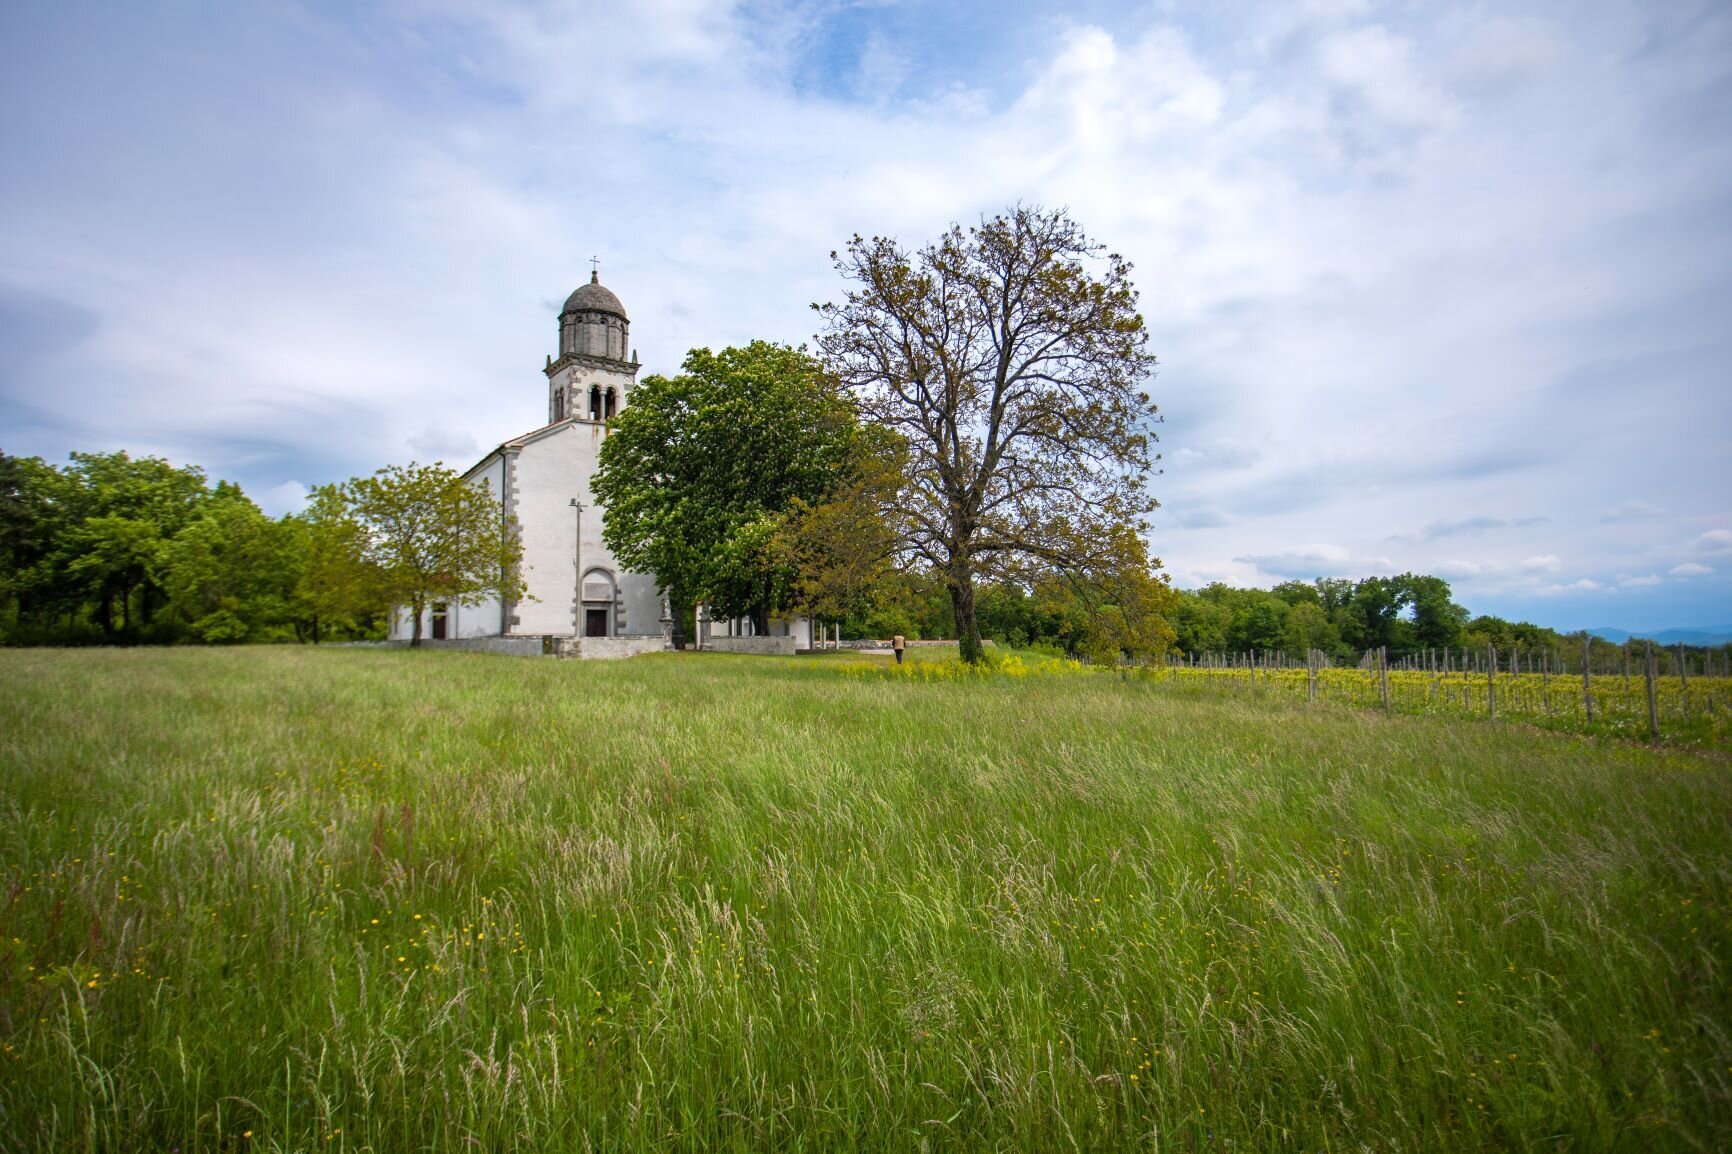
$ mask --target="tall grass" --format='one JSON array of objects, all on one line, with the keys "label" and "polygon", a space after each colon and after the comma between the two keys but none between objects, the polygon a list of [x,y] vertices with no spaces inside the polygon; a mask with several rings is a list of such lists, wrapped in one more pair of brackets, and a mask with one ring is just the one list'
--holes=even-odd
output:
[{"label": "tall grass", "polygon": [[1117,677],[859,679],[834,662],[683,655],[582,664],[454,653],[259,649],[0,653],[0,1150],[1073,1149],[1712,1149],[1732,1143],[1732,1003],[1724,968],[1732,938],[1732,791],[1723,762],[1505,727],[1210,694]]}]

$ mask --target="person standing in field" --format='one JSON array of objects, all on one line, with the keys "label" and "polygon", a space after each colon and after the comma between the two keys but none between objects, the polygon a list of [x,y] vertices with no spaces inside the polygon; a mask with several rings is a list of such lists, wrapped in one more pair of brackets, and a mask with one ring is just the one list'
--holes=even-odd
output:
[{"label": "person standing in field", "polygon": [[903,635],[898,634],[893,636],[892,645],[896,663],[900,665],[903,661],[905,645],[905,639]]}]

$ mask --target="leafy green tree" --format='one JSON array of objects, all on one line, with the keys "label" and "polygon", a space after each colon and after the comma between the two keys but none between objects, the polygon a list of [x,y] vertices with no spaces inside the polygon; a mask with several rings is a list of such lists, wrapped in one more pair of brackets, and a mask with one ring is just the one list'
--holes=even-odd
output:
[{"label": "leafy green tree", "polygon": [[788,604],[817,620],[839,620],[882,607],[895,576],[896,536],[892,528],[906,448],[895,434],[876,425],[858,428],[856,444],[826,496],[813,504],[794,496],[778,517],[774,563],[793,572]]},{"label": "leafy green tree", "polygon": [[[759,341],[742,348],[692,350],[676,377],[650,376],[634,389],[630,403],[612,423],[590,490],[604,509],[604,540],[623,566],[653,573],[678,608],[703,599],[721,616],[750,616],[765,631],[771,616],[797,597],[800,549],[789,550],[788,530],[807,510],[824,504],[856,472],[855,461],[874,447],[861,433],[852,404],[814,358],[801,349]],[[815,599],[828,601],[828,594],[809,589]]]},{"label": "leafy green tree", "polygon": [[1436,648],[1458,645],[1468,616],[1467,610],[1453,602],[1449,583],[1438,577],[1406,573],[1395,579],[1403,586],[1406,601],[1411,610],[1414,640],[1420,646]]},{"label": "leafy green tree", "polygon": [[266,516],[237,490],[205,503],[189,524],[155,551],[155,577],[167,595],[170,609],[184,622],[192,638],[207,643],[227,643],[267,639],[293,620],[292,593],[304,563],[293,528]]},{"label": "leafy green tree", "polygon": [[864,414],[904,436],[909,452],[896,528],[905,558],[943,576],[965,661],[983,658],[975,597],[981,580],[1109,572],[1116,564],[1116,529],[1143,529],[1142,517],[1156,505],[1147,489],[1155,408],[1140,388],[1155,366],[1126,260],[1094,243],[1065,212],[1019,206],[966,231],[954,227],[933,243],[911,253],[891,239],[854,237],[834,263],[851,287],[842,303],[818,307],[827,327],[818,340],[827,365],[861,400]]},{"label": "leafy green tree", "polygon": [[1173,624],[1178,597],[1160,571],[1160,563],[1149,557],[1143,537],[1126,525],[1115,530],[1119,564],[1095,576],[1086,584],[1072,585],[1076,599],[1085,610],[1083,634],[1067,648],[1097,661],[1116,662],[1121,655],[1133,659],[1157,658],[1172,646],[1177,637]]},{"label": "leafy green tree", "polygon": [[1338,653],[1342,647],[1339,630],[1329,619],[1322,607],[1320,600],[1314,596],[1310,599],[1299,599],[1292,602],[1286,616],[1284,636],[1284,649],[1289,656],[1302,659],[1308,651],[1314,649],[1330,654]]},{"label": "leafy green tree", "polygon": [[1287,606],[1280,598],[1257,591],[1246,591],[1237,599],[1239,604],[1234,608],[1228,631],[1228,649],[1237,652],[1270,651],[1281,648],[1286,630]]},{"label": "leafy green tree", "polygon": [[357,633],[389,603],[385,579],[376,566],[367,560],[367,531],[353,515],[341,485],[325,485],[313,489],[303,512],[284,521],[295,538],[302,565],[292,595],[297,625],[315,645],[332,633],[340,635]]},{"label": "leafy green tree", "polygon": [[52,493],[59,479],[57,471],[37,457],[22,458],[0,453],[0,628],[13,623],[28,611],[36,570],[50,551],[59,520]]},{"label": "leafy green tree", "polygon": [[178,468],[157,457],[131,458],[125,451],[105,454],[73,453],[52,489],[59,521],[50,552],[40,564],[35,587],[43,594],[44,607],[57,612],[88,610],[107,641],[139,640],[139,630],[150,626],[167,597],[155,577],[160,549],[189,523],[205,500],[240,492],[236,487],[221,482],[213,493],[202,470],[193,466]]},{"label": "leafy green tree", "polygon": [[1402,583],[1392,578],[1368,577],[1353,585],[1351,597],[1339,622],[1345,640],[1356,649],[1366,650],[1384,646],[1401,647],[1399,624],[1407,604],[1407,593]]},{"label": "leafy green tree", "polygon": [[1200,591],[1180,593],[1175,613],[1176,644],[1183,652],[1195,655],[1223,652],[1228,649],[1228,632],[1232,618],[1232,607],[1226,603],[1225,595],[1231,592],[1225,585],[1214,583]]},{"label": "leafy green tree", "polygon": [[1512,643],[1516,634],[1512,623],[1500,617],[1489,615],[1481,615],[1467,622],[1459,640],[1464,647],[1480,650],[1491,644],[1506,650]]},{"label": "leafy green tree", "polygon": [[1292,607],[1305,603],[1322,607],[1322,598],[1318,584],[1295,580],[1291,580],[1275,585],[1270,592]]},{"label": "leafy green tree", "polygon": [[353,478],[341,487],[348,518],[361,528],[361,561],[379,577],[374,594],[384,606],[406,606],[413,616],[411,646],[421,645],[423,614],[430,603],[476,604],[490,596],[506,601],[523,598],[527,590],[521,574],[522,547],[513,521],[506,517],[486,481],[474,486],[439,462],[427,466],[412,463],[406,467],[388,466],[365,478]]}]

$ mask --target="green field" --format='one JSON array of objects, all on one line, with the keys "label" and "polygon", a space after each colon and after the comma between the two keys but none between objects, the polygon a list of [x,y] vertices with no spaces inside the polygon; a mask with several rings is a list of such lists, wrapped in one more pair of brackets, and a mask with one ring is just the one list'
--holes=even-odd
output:
[{"label": "green field", "polygon": [[0,653],[0,1151],[803,1149],[1708,1150],[1732,1145],[1732,774],[1722,758],[1457,718],[1395,715],[1104,673],[932,680],[845,675],[850,659],[676,655],[592,664],[438,652],[281,648]]}]

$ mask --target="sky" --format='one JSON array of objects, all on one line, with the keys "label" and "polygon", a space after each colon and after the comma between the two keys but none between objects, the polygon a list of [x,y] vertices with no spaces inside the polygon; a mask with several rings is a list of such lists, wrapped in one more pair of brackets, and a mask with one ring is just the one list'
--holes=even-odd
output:
[{"label": "sky", "polygon": [[1710,1],[1437,5],[1341,0],[1272,3],[628,2],[56,3],[0,8],[0,451],[59,460],[75,449],[159,454],[238,482],[271,513],[295,509],[308,486],[415,459],[465,467],[496,443],[542,424],[559,303],[592,269],[625,301],[644,372],[675,372],[688,348],[813,337],[812,305],[843,293],[829,255],[857,232],[916,244],[1019,202],[1066,207],[1096,239],[1130,259],[1160,368],[1148,387],[1164,417],[1150,544],[1180,587],[1419,571],[1445,576],[1469,608],[1563,628],[1716,626],[1732,620],[1732,6]]}]

